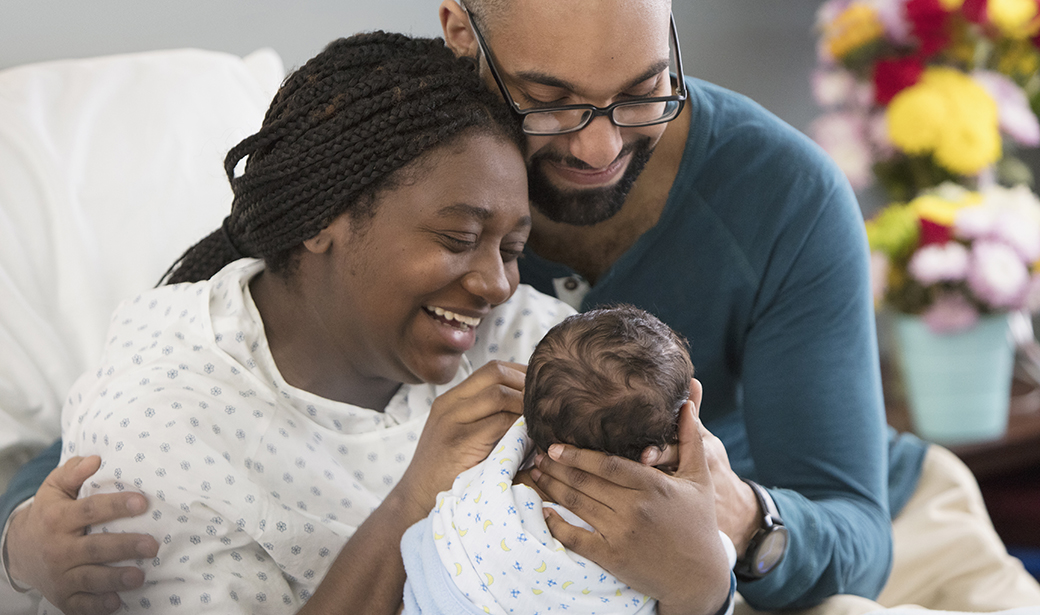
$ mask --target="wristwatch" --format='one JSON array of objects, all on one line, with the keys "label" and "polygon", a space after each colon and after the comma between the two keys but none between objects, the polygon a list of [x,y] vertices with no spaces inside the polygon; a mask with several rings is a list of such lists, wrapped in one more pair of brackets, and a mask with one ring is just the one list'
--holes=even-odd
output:
[{"label": "wristwatch", "polygon": [[734,573],[740,581],[749,581],[759,579],[770,573],[783,559],[788,541],[788,532],[769,493],[753,481],[743,478],[741,479],[750,486],[758,502],[761,515],[761,525],[749,541],[745,555],[734,565]]}]

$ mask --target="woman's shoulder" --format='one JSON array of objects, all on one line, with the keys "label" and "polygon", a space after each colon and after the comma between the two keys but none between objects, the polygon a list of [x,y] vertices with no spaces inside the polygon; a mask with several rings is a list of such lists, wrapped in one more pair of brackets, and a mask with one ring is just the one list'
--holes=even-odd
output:
[{"label": "woman's shoulder", "polygon": [[575,312],[570,306],[525,284],[521,284],[509,300],[491,310],[478,327],[475,347],[466,354],[476,368],[492,360],[526,363],[535,346],[550,328]]}]

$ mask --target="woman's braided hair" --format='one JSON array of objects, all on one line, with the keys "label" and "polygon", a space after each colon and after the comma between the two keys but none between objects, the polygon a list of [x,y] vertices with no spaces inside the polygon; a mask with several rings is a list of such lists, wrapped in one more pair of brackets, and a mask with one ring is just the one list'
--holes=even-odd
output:
[{"label": "woman's braided hair", "polygon": [[[373,32],[336,40],[286,79],[273,100],[260,130],[230,150],[224,164],[234,195],[231,213],[219,228],[187,251],[164,276],[165,283],[192,282],[209,278],[227,264],[244,256],[263,258],[269,271],[281,274],[291,269],[297,248],[345,211],[355,218],[371,215],[377,191],[394,187],[394,174],[431,150],[445,146],[474,131],[499,136],[519,144],[521,136],[517,125],[502,103],[488,91],[470,58],[457,59],[441,39],[413,38],[400,34]],[[244,172],[236,177],[235,168],[246,157]]]}]

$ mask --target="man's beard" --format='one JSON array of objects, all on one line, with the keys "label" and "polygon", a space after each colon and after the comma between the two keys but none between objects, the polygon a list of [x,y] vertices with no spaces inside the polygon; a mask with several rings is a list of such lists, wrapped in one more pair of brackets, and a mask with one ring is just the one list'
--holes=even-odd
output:
[{"label": "man's beard", "polygon": [[528,182],[529,198],[533,207],[554,222],[580,226],[590,226],[609,219],[621,209],[636,180],[652,155],[653,149],[650,137],[644,137],[623,147],[618,158],[631,154],[631,158],[623,175],[611,186],[587,189],[562,189],[552,184],[544,172],[542,163],[551,162],[582,170],[592,169],[589,165],[576,158],[549,151],[533,155],[528,165]]}]

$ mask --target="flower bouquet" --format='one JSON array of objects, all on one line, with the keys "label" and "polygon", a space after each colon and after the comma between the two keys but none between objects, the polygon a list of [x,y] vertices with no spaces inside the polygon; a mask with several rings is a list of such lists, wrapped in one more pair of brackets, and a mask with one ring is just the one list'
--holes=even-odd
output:
[{"label": "flower bouquet", "polygon": [[[1009,188],[994,185],[976,192],[951,182],[927,191],[905,204],[890,204],[866,223],[872,262],[872,277],[876,305],[890,307],[899,351],[897,356],[910,412],[917,434],[927,439],[948,444],[990,440],[1006,432],[1014,353],[1009,333],[1015,332],[1015,321],[1029,323],[1027,314],[1040,308],[1040,279],[1037,262],[1040,257],[1040,200],[1025,186]],[[1029,343],[1036,345],[1029,327]]]},{"label": "flower bouquet", "polygon": [[908,202],[924,189],[951,181],[973,188],[997,182],[1009,185],[1032,182],[1030,170],[1014,156],[1014,148],[1040,146],[1040,73],[1040,0],[828,0],[818,12],[819,64],[813,76],[813,96],[826,113],[811,125],[812,136],[838,162],[857,191],[879,181],[893,200]]},{"label": "flower bouquet", "polygon": [[900,313],[920,315],[927,326],[936,333],[953,333],[971,328],[981,315],[1040,309],[1040,275],[1037,263],[1040,259],[1040,200],[1025,186],[1007,188],[995,185],[980,191],[972,191],[948,182],[906,203],[889,205],[866,223],[872,261],[872,276],[876,304],[889,306]]}]

